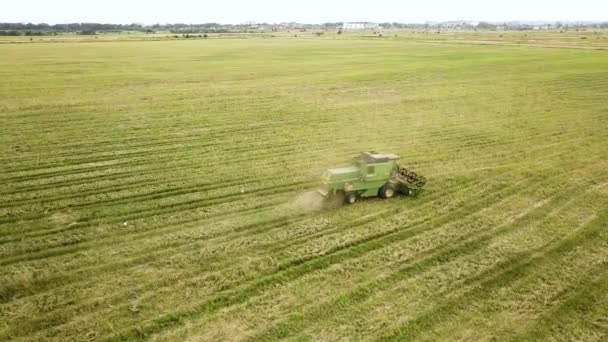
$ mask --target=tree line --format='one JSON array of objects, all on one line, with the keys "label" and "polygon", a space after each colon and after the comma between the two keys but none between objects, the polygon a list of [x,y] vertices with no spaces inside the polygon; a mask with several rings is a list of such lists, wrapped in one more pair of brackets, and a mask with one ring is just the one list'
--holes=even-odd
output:
[{"label": "tree line", "polygon": [[29,23],[0,23],[0,35],[36,35],[70,33],[88,34],[133,31],[152,33],[158,30],[169,31],[178,33],[187,32],[193,33],[196,32],[215,32],[223,29],[227,26],[235,26],[233,25],[221,25],[216,23],[196,24],[198,25],[186,24],[166,24],[144,25],[136,23],[130,24],[113,24],[91,23],[72,23],[51,25],[44,23],[37,24]]},{"label": "tree line", "polygon": [[[293,23],[270,24],[266,23],[226,24],[213,23],[189,24],[182,23],[145,25],[136,23],[128,24],[77,23],[70,23],[49,25],[45,23],[34,24],[30,23],[0,23],[0,35],[23,35],[27,36],[50,35],[65,33],[92,34],[130,31],[136,31],[148,33],[153,33],[157,31],[166,31],[183,34],[188,33],[214,33],[237,32],[248,32],[259,29],[276,31],[293,29],[306,30],[339,30],[342,26],[343,22],[332,22],[320,24],[304,24],[292,22]],[[483,22],[473,25],[465,22],[457,23],[450,22],[438,23],[410,24],[393,22],[379,23],[381,28],[412,29],[423,29],[447,27],[466,27],[484,30],[492,30],[502,26],[511,29],[529,29],[531,25],[521,24],[502,24]],[[595,23],[562,24],[558,22],[548,25],[553,28],[595,28],[608,29],[608,22]]]}]

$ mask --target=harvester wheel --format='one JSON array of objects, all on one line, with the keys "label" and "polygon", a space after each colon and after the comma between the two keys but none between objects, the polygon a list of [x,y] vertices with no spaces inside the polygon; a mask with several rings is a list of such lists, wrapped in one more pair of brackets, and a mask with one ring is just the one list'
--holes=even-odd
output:
[{"label": "harvester wheel", "polygon": [[354,204],[357,200],[357,196],[355,193],[351,192],[345,194],[344,200],[346,204]]},{"label": "harvester wheel", "polygon": [[409,173],[407,169],[403,168],[400,168],[398,173],[401,178],[405,179],[407,178]]},{"label": "harvester wheel", "polygon": [[386,184],[380,188],[380,197],[386,199],[388,199],[394,197],[396,193],[396,191],[395,187],[391,184]]},{"label": "harvester wheel", "polygon": [[411,172],[411,174],[410,172],[407,178],[408,182],[413,183],[417,181],[418,177],[416,173],[415,172]]}]

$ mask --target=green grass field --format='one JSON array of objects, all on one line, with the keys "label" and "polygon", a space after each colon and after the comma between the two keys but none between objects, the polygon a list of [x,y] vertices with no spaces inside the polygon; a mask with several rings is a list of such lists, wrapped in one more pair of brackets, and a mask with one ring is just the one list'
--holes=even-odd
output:
[{"label": "green grass field", "polygon": [[[523,33],[430,35],[411,34],[380,38],[370,36],[278,37],[145,41],[83,41],[0,45],[0,340],[39,341],[98,340],[323,340],[606,340],[608,336],[608,43],[606,33],[580,40],[576,34],[545,34],[547,39],[521,40]],[[371,199],[340,208],[310,211],[300,205],[302,196],[315,187],[324,168],[343,165],[351,156],[364,149],[400,153],[402,162],[428,178],[427,190],[417,198]]]}]

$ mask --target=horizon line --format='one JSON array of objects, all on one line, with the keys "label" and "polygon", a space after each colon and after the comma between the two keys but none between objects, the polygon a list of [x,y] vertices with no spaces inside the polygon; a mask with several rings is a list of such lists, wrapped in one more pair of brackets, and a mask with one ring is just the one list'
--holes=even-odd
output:
[{"label": "horizon line", "polygon": [[161,25],[187,24],[192,25],[212,24],[225,25],[238,25],[261,24],[273,25],[290,24],[315,25],[343,23],[376,23],[380,24],[384,23],[411,24],[443,23],[448,22],[475,22],[498,23],[590,23],[599,23],[608,22],[608,19],[602,20],[585,19],[585,20],[572,19],[560,20],[548,20],[544,19],[532,20],[519,19],[499,20],[467,19],[426,20],[424,21],[377,21],[361,20],[312,22],[286,21],[273,22],[267,21],[257,21],[253,20],[236,23],[232,22],[209,21],[203,22],[139,22],[135,21],[131,22],[116,22],[94,21],[68,21],[64,22],[26,21],[6,21],[0,19],[0,23],[9,24],[31,24],[38,25],[42,24],[53,25],[80,24],[98,24],[121,25],[140,25],[144,26]]}]

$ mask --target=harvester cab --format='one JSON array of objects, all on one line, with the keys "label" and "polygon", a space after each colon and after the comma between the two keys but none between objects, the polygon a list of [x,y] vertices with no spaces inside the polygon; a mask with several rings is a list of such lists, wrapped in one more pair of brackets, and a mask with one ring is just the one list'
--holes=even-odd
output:
[{"label": "harvester cab", "polygon": [[379,196],[383,198],[391,198],[399,193],[411,196],[417,195],[426,183],[426,179],[399,165],[399,156],[392,153],[379,153],[371,151],[362,153],[354,158],[351,166],[329,169],[322,176],[322,185],[317,191],[326,198],[338,196],[343,197],[345,202],[349,204],[356,202],[358,198]]}]

